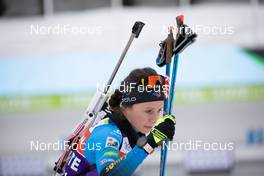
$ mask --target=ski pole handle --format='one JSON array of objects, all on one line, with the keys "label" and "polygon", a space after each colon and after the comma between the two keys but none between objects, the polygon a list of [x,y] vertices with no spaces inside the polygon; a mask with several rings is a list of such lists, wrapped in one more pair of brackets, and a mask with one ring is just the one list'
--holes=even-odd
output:
[{"label": "ski pole handle", "polygon": [[140,21],[136,21],[132,29],[132,33],[135,34],[135,38],[139,38],[138,37],[141,31],[145,24],[144,23]]}]

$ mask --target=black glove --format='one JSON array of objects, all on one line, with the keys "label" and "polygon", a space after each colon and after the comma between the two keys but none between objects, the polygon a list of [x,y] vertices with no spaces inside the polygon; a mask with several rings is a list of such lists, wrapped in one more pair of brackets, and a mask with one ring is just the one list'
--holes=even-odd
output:
[{"label": "black glove", "polygon": [[154,148],[157,147],[162,144],[163,141],[168,140],[172,140],[175,133],[175,129],[176,119],[171,115],[166,115],[158,120],[147,137],[147,141],[150,146]]}]

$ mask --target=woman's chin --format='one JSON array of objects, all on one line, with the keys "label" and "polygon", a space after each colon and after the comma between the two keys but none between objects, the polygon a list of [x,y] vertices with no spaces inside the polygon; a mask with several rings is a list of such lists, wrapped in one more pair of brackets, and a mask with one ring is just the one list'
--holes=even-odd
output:
[{"label": "woman's chin", "polygon": [[139,132],[146,134],[150,132],[151,130],[151,128],[149,127],[143,127],[141,131]]}]

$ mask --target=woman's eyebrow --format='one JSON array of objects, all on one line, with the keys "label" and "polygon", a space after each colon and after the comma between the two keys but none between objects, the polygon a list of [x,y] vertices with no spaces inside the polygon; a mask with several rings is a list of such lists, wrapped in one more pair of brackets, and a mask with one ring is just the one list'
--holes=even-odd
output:
[{"label": "woman's eyebrow", "polygon": [[[146,107],[146,109],[157,109],[155,107]],[[163,107],[163,106],[159,108],[158,109],[162,109]]]},{"label": "woman's eyebrow", "polygon": [[144,107],[147,109],[156,109],[153,107]]}]

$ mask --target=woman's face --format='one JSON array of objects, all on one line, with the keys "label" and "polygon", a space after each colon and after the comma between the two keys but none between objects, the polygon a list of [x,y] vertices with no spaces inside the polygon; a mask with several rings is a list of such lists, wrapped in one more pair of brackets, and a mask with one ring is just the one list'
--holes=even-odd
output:
[{"label": "woman's face", "polygon": [[140,132],[145,134],[149,132],[156,122],[160,116],[160,112],[162,111],[163,105],[163,101],[153,101],[151,102],[147,102],[143,103],[135,104],[128,108],[123,109],[123,113],[132,126],[134,127]]}]

